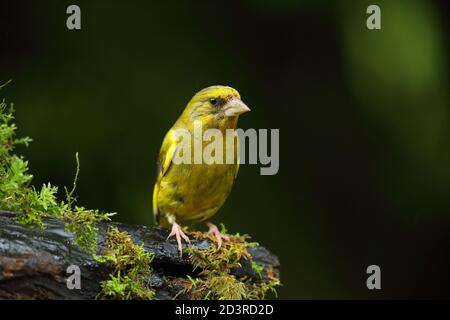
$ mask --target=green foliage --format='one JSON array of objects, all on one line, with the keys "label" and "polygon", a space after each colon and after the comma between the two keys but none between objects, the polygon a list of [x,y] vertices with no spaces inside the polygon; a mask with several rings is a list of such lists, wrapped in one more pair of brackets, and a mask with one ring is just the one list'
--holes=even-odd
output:
[{"label": "green foliage", "polygon": [[[270,267],[266,267],[259,265],[253,261],[251,256],[246,249],[256,244],[246,241],[250,236],[237,234],[235,235],[229,235],[230,241],[225,241],[219,251],[213,245],[205,250],[200,250],[194,247],[189,247],[189,257],[195,269],[202,269],[197,278],[188,277],[188,281],[183,288],[176,296],[187,295],[192,299],[236,300],[249,299],[264,299],[269,291],[276,295],[275,287],[280,285],[279,278],[273,275],[273,271]],[[253,270],[258,274],[260,279],[256,280],[246,276],[237,277],[232,271],[240,267],[243,260],[249,261]],[[210,234],[204,234],[200,232],[193,232],[190,234],[197,238],[206,238],[213,240]],[[222,225],[221,232],[226,231],[226,228]]]},{"label": "green foliage", "polygon": [[251,266],[254,271],[258,274],[261,279],[262,277],[262,271],[264,270],[264,266],[260,265],[259,266],[256,262],[252,261],[251,262]]},{"label": "green foliage", "polygon": [[[50,183],[44,184],[39,190],[30,184],[34,177],[29,173],[28,162],[13,152],[16,145],[27,145],[32,141],[29,137],[15,138],[17,128],[13,121],[14,107],[3,100],[0,104],[0,209],[19,212],[17,219],[19,223],[33,227],[45,227],[44,221],[45,217],[53,217],[66,222],[66,231],[73,233],[75,237],[74,243],[85,250],[94,253],[96,249],[97,222],[110,220],[112,213],[105,213],[75,205],[77,200],[73,195],[75,191],[80,168],[78,154],[76,152],[76,162],[77,166],[72,189],[65,188],[65,200],[58,201],[58,188]],[[247,248],[258,244],[245,241],[249,236],[231,235],[231,241],[225,242],[219,251],[212,247],[206,250],[189,249],[189,255],[194,268],[202,270],[197,278],[188,277],[187,284],[178,294],[188,295],[193,299],[263,299],[268,291],[272,291],[276,294],[275,287],[280,284],[279,279],[272,275],[272,269],[254,264]],[[102,256],[94,256],[98,262],[111,265],[114,269],[109,279],[101,283],[101,297],[112,299],[153,299],[155,294],[151,287],[151,263],[155,254],[147,252],[142,246],[134,244],[128,233],[120,231],[116,228],[111,228],[106,236],[106,250]],[[248,260],[261,280],[256,282],[248,277],[237,277],[232,274],[232,270],[241,266],[242,260]],[[210,235],[206,235],[200,232],[192,232],[195,237],[212,239]],[[222,225],[222,233],[226,233],[226,228]]]},{"label": "green foliage", "polygon": [[182,295],[188,295],[190,299],[199,300],[240,300],[245,299],[247,295],[245,283],[238,280],[233,275],[225,274],[221,274],[218,272],[208,272],[207,276],[196,278],[188,277],[189,281],[185,286],[178,294],[177,296]]},{"label": "green foliage", "polygon": [[73,187],[70,192],[66,189],[66,201],[57,201],[58,187],[46,183],[39,189],[29,185],[33,177],[28,171],[28,162],[21,157],[13,153],[16,145],[27,145],[33,140],[28,137],[15,138],[17,127],[13,122],[14,118],[14,109],[12,104],[7,104],[4,99],[0,104],[0,208],[21,213],[16,219],[20,224],[44,228],[44,217],[53,217],[66,221],[66,231],[72,232],[75,236],[74,243],[89,252],[95,252],[96,248],[95,238],[98,230],[96,226],[97,221],[110,221],[111,213],[102,213],[97,210],[88,210],[83,207],[73,206],[77,199],[73,197],[79,172],[79,160],[77,152],[76,157],[77,167]]},{"label": "green foliage", "polygon": [[101,285],[102,290],[100,296],[104,298],[125,300],[136,299],[141,299],[146,300],[153,299],[155,294],[151,287],[151,263],[155,254],[147,252],[142,246],[134,244],[130,236],[127,232],[122,232],[113,226],[106,235],[106,249],[103,256],[95,256],[96,261],[102,263],[106,263],[112,266],[114,270],[110,275],[110,279],[102,282]]},{"label": "green foliage", "polygon": [[103,213],[98,210],[88,210],[83,207],[74,206],[76,208],[64,212],[64,221],[67,221],[66,230],[72,233],[76,236],[74,242],[75,244],[89,252],[95,252],[96,248],[96,237],[98,230],[96,223],[102,221],[110,221],[110,217],[115,213]]}]

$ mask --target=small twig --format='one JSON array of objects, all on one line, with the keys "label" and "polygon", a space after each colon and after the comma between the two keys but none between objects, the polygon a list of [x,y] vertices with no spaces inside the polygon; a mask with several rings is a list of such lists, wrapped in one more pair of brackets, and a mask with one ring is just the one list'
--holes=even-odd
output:
[{"label": "small twig", "polygon": [[7,85],[12,82],[12,79],[9,80],[5,83],[1,85],[0,84],[0,89],[1,89]]},{"label": "small twig", "polygon": [[77,182],[80,169],[79,155],[77,151],[75,155],[76,161],[76,171],[74,179],[72,188],[70,192],[69,193],[66,187],[65,188],[67,201],[68,203],[68,207],[71,208],[72,208],[72,204],[74,200],[73,195],[75,191],[77,186]]}]

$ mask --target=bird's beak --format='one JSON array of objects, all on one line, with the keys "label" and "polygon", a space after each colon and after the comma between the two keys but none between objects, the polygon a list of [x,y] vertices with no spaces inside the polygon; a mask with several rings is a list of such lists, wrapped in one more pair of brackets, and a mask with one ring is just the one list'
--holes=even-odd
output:
[{"label": "bird's beak", "polygon": [[233,97],[224,105],[223,110],[226,117],[230,117],[237,116],[246,112],[250,111],[250,108],[243,102],[238,98],[237,97]]}]

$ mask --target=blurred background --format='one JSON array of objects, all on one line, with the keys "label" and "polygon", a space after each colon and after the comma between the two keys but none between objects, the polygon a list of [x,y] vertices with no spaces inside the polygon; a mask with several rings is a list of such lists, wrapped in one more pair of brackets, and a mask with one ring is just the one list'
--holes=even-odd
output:
[{"label": "blurred background", "polygon": [[[280,257],[283,287],[279,288],[279,297],[287,299],[346,298],[450,298],[450,127],[448,46],[449,32],[449,6],[447,1],[375,1],[381,9],[381,30],[367,30],[366,25],[368,1],[269,0],[211,1],[28,1],[0,1],[0,82],[14,81],[0,91],[0,96],[15,103],[19,135],[30,135],[34,140],[30,147],[17,150],[29,160],[35,186],[50,181],[58,186],[71,185],[75,169],[75,151],[80,153],[81,169],[77,191],[79,203],[87,207],[118,213],[116,220],[134,224],[152,225],[152,194],[156,157],[164,135],[196,91],[213,84],[225,84],[235,87],[253,111],[240,118],[240,128],[280,128],[280,170],[276,176],[260,176],[259,165],[242,165],[232,193],[213,222],[224,222],[230,232],[247,233]],[[70,32],[66,27],[66,9],[71,3],[81,6],[82,30]],[[381,266],[381,290],[369,291],[366,287],[366,267],[372,264]]]}]

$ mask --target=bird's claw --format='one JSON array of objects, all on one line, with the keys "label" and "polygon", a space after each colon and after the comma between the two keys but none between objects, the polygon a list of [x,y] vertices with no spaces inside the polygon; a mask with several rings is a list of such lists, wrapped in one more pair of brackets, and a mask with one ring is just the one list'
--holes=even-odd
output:
[{"label": "bird's claw", "polygon": [[182,230],[180,226],[176,223],[173,223],[172,226],[171,233],[168,235],[167,240],[172,237],[175,236],[177,241],[178,247],[179,253],[180,251],[180,256],[182,256],[182,247],[181,238],[183,238],[184,239],[186,243],[190,244],[190,240]]},{"label": "bird's claw", "polygon": [[208,222],[206,223],[209,228],[208,234],[209,233],[210,233],[214,235],[217,241],[218,247],[218,249],[220,249],[222,245],[223,241],[228,241],[231,239],[226,235],[222,234],[214,224]]}]

